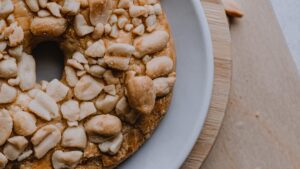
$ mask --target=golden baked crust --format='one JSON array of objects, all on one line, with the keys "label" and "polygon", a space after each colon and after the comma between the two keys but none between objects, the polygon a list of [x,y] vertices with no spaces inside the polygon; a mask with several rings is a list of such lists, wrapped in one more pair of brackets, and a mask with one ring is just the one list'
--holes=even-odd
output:
[{"label": "golden baked crust", "polygon": [[[129,121],[125,119],[122,115],[118,115],[115,110],[108,113],[119,117],[122,121],[122,134],[125,136],[120,149],[115,155],[110,155],[101,152],[96,144],[89,142],[87,146],[84,150],[83,157],[76,168],[81,169],[106,169],[115,167],[125,160],[140,148],[141,145],[148,139],[149,139],[163,117],[166,113],[170,104],[172,96],[172,90],[166,95],[161,97],[157,97],[155,103],[153,110],[150,114],[138,114],[137,120]],[[61,36],[56,37],[56,33],[50,33],[50,35],[44,36],[33,36],[30,29],[30,24],[35,14],[31,12],[28,8],[26,12],[15,12],[15,18],[22,27],[24,29],[25,37],[23,44],[25,52],[31,53],[32,48],[41,42],[47,41],[51,38],[61,44],[62,49],[64,50],[66,61],[71,58],[73,53],[77,51],[84,53],[90,41],[94,41],[90,34],[79,39],[72,24],[72,17],[68,18],[68,26],[65,33]],[[6,168],[15,168],[48,169],[52,168],[51,160],[51,156],[55,150],[61,150],[68,151],[77,149],[65,148],[57,146],[48,152],[45,157],[39,160],[32,156],[21,162],[9,162]],[[157,30],[163,30],[169,33],[170,37],[166,47],[158,52],[150,54],[152,56],[166,56],[171,57],[175,66],[176,60],[175,49],[169,26],[165,15],[163,13],[157,17]],[[132,44],[136,36],[131,33],[120,31],[118,39],[106,36],[102,38],[105,44],[108,45],[112,42],[124,43],[128,43]],[[134,70],[139,75],[145,75],[145,66],[141,66],[140,69],[133,67],[143,63],[138,59],[134,59],[130,64],[130,70]],[[89,8],[84,8],[80,11],[85,18],[89,18]],[[125,82],[126,72],[114,71],[119,77],[122,77]],[[22,2],[18,0],[13,0],[14,4],[17,9]],[[38,127],[43,126],[44,125],[44,121],[38,119]],[[143,3],[148,0],[135,0],[135,3]],[[126,93],[122,90],[121,90],[116,92],[122,96]],[[66,75],[63,75],[62,82],[66,84]],[[63,5],[63,0],[54,0],[59,4]],[[72,94],[63,100],[73,98]],[[46,27],[39,27],[40,30],[44,29],[48,32]],[[84,123],[90,119],[89,117],[81,122]],[[117,4],[117,0],[110,0],[115,4]],[[172,71],[174,76],[175,69],[174,65]],[[64,122],[63,127],[67,126]],[[115,5],[112,9],[116,9]],[[28,147],[32,147],[31,143]]]}]

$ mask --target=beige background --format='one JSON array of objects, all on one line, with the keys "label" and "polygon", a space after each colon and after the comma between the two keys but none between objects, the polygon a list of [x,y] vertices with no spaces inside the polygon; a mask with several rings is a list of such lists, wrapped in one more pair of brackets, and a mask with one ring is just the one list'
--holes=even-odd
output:
[{"label": "beige background", "polygon": [[300,82],[296,67],[290,54],[279,26],[274,14],[269,0],[240,0],[245,12],[245,17],[240,20],[235,20],[231,26],[233,66],[233,72],[229,104],[221,130],[214,147],[201,169],[295,169],[300,168],[300,98]]}]

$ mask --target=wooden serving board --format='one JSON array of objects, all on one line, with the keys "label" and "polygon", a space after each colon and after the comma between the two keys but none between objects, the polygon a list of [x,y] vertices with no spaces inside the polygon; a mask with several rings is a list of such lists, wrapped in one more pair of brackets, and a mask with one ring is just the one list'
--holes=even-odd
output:
[{"label": "wooden serving board", "polygon": [[208,155],[215,141],[221,127],[225,113],[228,101],[231,81],[232,62],[231,51],[231,40],[228,22],[224,10],[223,6],[219,0],[201,0],[208,21],[213,43],[213,47],[215,68],[215,72],[213,94],[210,107],[204,127],[191,153],[183,165],[181,169],[198,169],[202,164]]},{"label": "wooden serving board", "polygon": [[[270,0],[237,0],[243,8],[245,15],[242,19],[233,20],[230,25],[230,29],[232,41],[232,56],[233,60],[232,78],[229,102],[222,127],[217,139],[209,155],[201,167],[203,169],[300,169],[300,134],[299,130],[300,126],[300,74],[287,45],[286,40],[278,23],[277,17],[273,10],[273,6]],[[291,6],[295,3],[289,3]]]}]

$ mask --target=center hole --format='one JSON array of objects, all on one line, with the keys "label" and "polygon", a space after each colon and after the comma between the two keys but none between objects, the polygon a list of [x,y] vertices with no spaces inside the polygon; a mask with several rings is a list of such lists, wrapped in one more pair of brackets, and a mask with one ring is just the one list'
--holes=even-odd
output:
[{"label": "center hole", "polygon": [[61,79],[62,74],[64,67],[64,55],[63,51],[59,47],[58,43],[54,42],[44,42],[39,44],[33,49],[32,53],[34,57],[36,62],[37,80],[39,81],[43,80],[50,81],[54,79]]}]

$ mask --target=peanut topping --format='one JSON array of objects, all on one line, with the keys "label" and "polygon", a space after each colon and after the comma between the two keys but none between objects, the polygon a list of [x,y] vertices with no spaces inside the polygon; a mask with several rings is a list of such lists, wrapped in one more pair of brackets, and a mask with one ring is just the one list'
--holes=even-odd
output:
[{"label": "peanut topping", "polygon": [[0,1],[0,18],[4,18],[9,15],[9,14],[13,12],[14,8],[14,6],[11,0],[4,0]]},{"label": "peanut topping", "polygon": [[118,96],[115,96],[107,95],[105,96],[100,96],[96,101],[96,105],[97,109],[104,113],[108,113],[112,111],[115,107],[117,103],[118,99]]},{"label": "peanut topping", "polygon": [[38,0],[25,0],[25,1],[27,5],[30,9],[32,12],[38,12],[39,11],[39,7]]},{"label": "peanut topping", "polygon": [[86,147],[87,141],[87,137],[84,128],[81,126],[77,127],[70,127],[65,130],[62,137],[62,146],[64,147],[68,147],[84,149]]},{"label": "peanut topping", "polygon": [[22,161],[26,159],[30,156],[32,155],[33,151],[32,150],[28,150],[24,152],[17,158],[18,161]]},{"label": "peanut topping", "polygon": [[103,35],[105,30],[104,29],[104,25],[102,23],[98,23],[96,26],[94,31],[92,35],[92,38],[98,40],[96,39],[100,39]]},{"label": "peanut topping", "polygon": [[0,32],[3,32],[7,26],[7,25],[4,19],[1,19],[0,22]]},{"label": "peanut topping", "polygon": [[4,60],[0,62],[0,77],[3,78],[7,78],[16,77],[17,73],[17,65],[15,60],[13,59],[6,59],[8,60]]},{"label": "peanut topping", "polygon": [[8,161],[7,157],[5,156],[0,152],[0,169],[5,169],[6,165],[7,165]]},{"label": "peanut topping", "polygon": [[119,84],[120,82],[118,78],[114,77],[114,76],[111,70],[109,70],[105,72],[103,76],[105,81],[106,81],[106,83],[110,85],[111,84]]},{"label": "peanut topping", "polygon": [[133,0],[120,0],[118,6],[120,8],[128,9],[129,7],[133,5]]},{"label": "peanut topping", "polygon": [[172,88],[173,88],[174,84],[175,84],[176,78],[175,76],[170,76],[172,77],[163,78],[165,77],[154,79],[153,82],[156,93],[157,98],[158,97],[162,97],[170,93]]},{"label": "peanut topping", "polygon": [[7,45],[7,42],[0,42],[0,52],[2,52],[6,49]]},{"label": "peanut topping", "polygon": [[67,61],[67,65],[68,65],[74,68],[79,70],[83,70],[85,68],[81,65],[83,64],[80,64],[77,60],[73,59],[68,59]]},{"label": "peanut topping", "polygon": [[107,114],[108,115],[99,115],[92,118],[88,121],[85,124],[85,128],[88,134],[91,135],[109,136],[113,136],[118,134],[120,133],[122,128],[122,124],[119,118],[115,116]]},{"label": "peanut topping", "polygon": [[156,26],[156,15],[149,15],[151,16],[147,17],[146,21],[147,31],[150,32],[154,31],[154,30]]},{"label": "peanut topping", "polygon": [[62,10],[62,12],[67,14],[70,15],[76,15],[79,11],[80,7],[80,3],[79,1],[69,0],[65,0],[64,3]]},{"label": "peanut topping", "polygon": [[113,139],[109,141],[104,142],[100,144],[99,143],[99,148],[101,152],[111,154],[109,155],[114,155],[118,152],[121,147],[123,140],[123,136],[121,133]]},{"label": "peanut topping", "polygon": [[116,96],[116,89],[115,85],[109,85],[104,87],[104,91],[109,94],[114,96],[115,94]]},{"label": "peanut topping", "polygon": [[47,4],[48,0],[38,0],[39,4],[41,8],[46,8],[47,6]]},{"label": "peanut topping", "polygon": [[14,131],[19,135],[26,136],[32,135],[37,129],[36,122],[36,118],[31,114],[27,112],[23,111],[18,111],[13,114]]},{"label": "peanut topping", "polygon": [[47,17],[51,15],[49,11],[45,10],[41,10],[37,13],[39,17]]},{"label": "peanut topping", "polygon": [[153,54],[160,51],[165,48],[169,40],[169,35],[167,32],[163,31],[154,31],[153,33],[147,34],[144,35],[136,39],[135,39],[134,43],[135,49],[136,47],[137,53],[134,55],[139,58],[145,55],[149,54]]},{"label": "peanut topping", "polygon": [[19,45],[23,40],[24,38],[24,34],[23,29],[19,26],[18,26],[16,22],[13,23],[6,29],[9,30],[8,36],[9,42],[8,46],[9,45],[11,47],[15,47]]},{"label": "peanut topping", "polygon": [[82,77],[76,85],[74,89],[74,93],[76,97],[80,100],[86,101],[91,100],[98,96],[98,95],[102,90],[104,86],[103,84],[97,81],[92,77],[88,75],[86,75]]},{"label": "peanut topping", "polygon": [[14,104],[24,110],[26,110],[28,106],[28,105],[32,99],[26,94],[22,93],[20,93],[17,98]]},{"label": "peanut topping", "polygon": [[112,2],[109,0],[89,0],[90,14],[90,20],[92,24],[92,25],[96,26],[98,23],[102,23],[106,22],[109,16],[107,12],[107,9],[108,11],[110,7]]},{"label": "peanut topping", "polygon": [[76,73],[75,71],[72,67],[68,66],[65,67],[66,80],[69,86],[71,87],[75,87],[75,86],[79,80],[77,76],[76,77]]},{"label": "peanut topping", "polygon": [[98,65],[94,65],[90,67],[88,71],[88,74],[89,72],[92,76],[96,77],[100,78],[98,77],[103,77],[101,76],[105,73],[106,69]]},{"label": "peanut topping", "polygon": [[97,41],[88,47],[86,51],[85,52],[86,55],[94,58],[99,57],[103,57],[105,53],[105,49],[106,51],[104,44],[105,43],[101,40],[100,40],[98,41]]},{"label": "peanut topping", "polygon": [[73,59],[82,64],[84,64],[88,63],[87,59],[85,57],[82,53],[78,52],[75,52],[72,57]]},{"label": "peanut topping", "polygon": [[64,102],[61,106],[61,110],[63,117],[69,121],[75,121],[79,120],[80,116],[80,112],[79,105],[78,101],[72,100],[71,100]]},{"label": "peanut topping", "polygon": [[162,9],[160,4],[156,4],[152,7],[154,7],[154,11],[156,15],[161,15],[162,13]]},{"label": "peanut topping", "polygon": [[131,17],[137,17],[145,15],[147,12],[146,8],[143,6],[134,6],[134,5],[129,8],[129,13]]},{"label": "peanut topping", "polygon": [[0,92],[0,104],[4,104],[11,103],[16,99],[17,95],[17,90],[13,87],[10,86],[5,83],[3,83],[2,85],[1,83]]},{"label": "peanut topping", "polygon": [[59,129],[56,126],[52,125],[46,125],[38,130],[31,139],[31,141],[34,146],[35,157],[39,159],[43,157],[47,152],[53,148],[60,142],[61,138],[61,133]]},{"label": "peanut topping", "polygon": [[13,122],[9,112],[5,109],[1,109],[0,112],[0,145],[3,145],[4,144],[11,134],[13,126]]},{"label": "peanut topping", "polygon": [[8,138],[8,143],[4,146],[3,151],[4,155],[10,160],[12,161],[16,160],[23,151],[24,151],[28,144],[28,142],[26,138],[22,136],[16,136],[9,139]]},{"label": "peanut topping", "polygon": [[116,43],[111,45],[110,45],[108,49],[107,50],[109,53],[115,56],[131,56],[135,51],[135,47],[129,44],[121,43]]},{"label": "peanut topping", "polygon": [[126,99],[126,97],[122,97],[118,102],[116,106],[116,113],[119,115],[123,115],[129,113],[130,109],[128,103]]},{"label": "peanut topping", "polygon": [[48,10],[53,14],[51,15],[58,17],[62,17],[61,12],[60,14],[61,6],[54,2],[47,3],[47,6],[46,6]]},{"label": "peanut topping", "polygon": [[39,17],[35,17],[32,22],[30,28],[32,33],[37,36],[44,36],[57,37],[63,34],[65,31],[67,27],[67,23],[66,19],[62,18],[57,18],[53,17],[49,16],[51,17],[45,17],[41,18]]},{"label": "peanut topping", "polygon": [[11,48],[9,49],[8,52],[12,57],[19,58],[22,56],[23,50],[23,46],[21,45],[17,46],[19,47]]},{"label": "peanut topping", "polygon": [[140,36],[144,34],[145,30],[145,26],[142,24],[138,25],[135,29],[134,28],[132,32],[137,35],[141,35]]},{"label": "peanut topping", "polygon": [[54,169],[63,169],[68,168],[72,169],[76,167],[80,160],[83,155],[83,153],[79,151],[74,151],[64,152],[60,150],[58,150],[54,152],[52,156],[52,164]]},{"label": "peanut topping", "polygon": [[75,18],[74,27],[77,34],[77,35],[81,37],[89,34],[93,32],[94,31],[94,27],[88,25],[83,15],[79,14],[77,14]]},{"label": "peanut topping", "polygon": [[82,102],[80,105],[80,120],[82,120],[91,115],[96,113],[97,111],[95,106],[93,102]]},{"label": "peanut topping", "polygon": [[109,67],[113,69],[121,70],[123,71],[128,70],[129,66],[130,59],[129,57],[125,57],[111,56],[108,56],[104,57],[105,62],[108,66]]},{"label": "peanut topping", "polygon": [[46,89],[46,93],[51,97],[57,102],[62,101],[66,96],[69,90],[69,88],[61,82],[56,79],[53,80],[48,84]]},{"label": "peanut topping", "polygon": [[35,61],[33,57],[32,56],[25,53],[23,53],[21,58],[20,59],[18,63],[18,76],[20,79],[20,88],[24,91],[29,90],[33,88],[36,82],[35,65]]},{"label": "peanut topping", "polygon": [[155,96],[155,91],[154,87],[153,82],[150,77],[144,76],[140,76],[136,77],[132,77],[126,82],[126,86],[128,99],[130,106],[139,112],[145,114],[150,114],[152,111],[154,107],[156,95]]},{"label": "peanut topping", "polygon": [[28,107],[30,111],[31,111],[41,118],[47,121],[51,121],[50,120],[58,117],[59,115],[59,111],[58,106],[55,100],[45,93],[41,91],[37,91],[35,97],[34,95],[34,99],[29,103]]},{"label": "peanut topping", "polygon": [[173,68],[173,61],[170,57],[166,56],[159,56],[161,57],[156,57],[154,58],[146,64],[146,74],[152,78],[154,78],[167,75],[172,72]]}]

